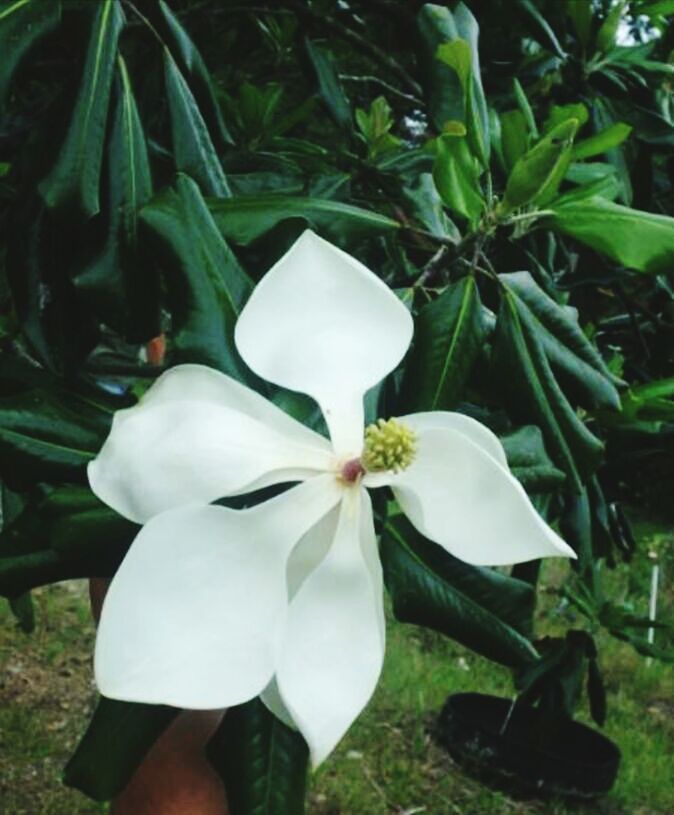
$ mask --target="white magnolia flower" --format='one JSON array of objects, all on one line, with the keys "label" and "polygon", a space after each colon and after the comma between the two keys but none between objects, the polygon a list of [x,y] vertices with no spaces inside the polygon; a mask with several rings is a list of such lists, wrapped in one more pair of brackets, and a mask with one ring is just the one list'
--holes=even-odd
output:
[{"label": "white magnolia flower", "polygon": [[[260,395],[219,372],[197,365],[181,365],[163,374],[135,407],[116,413],[109,438],[88,471],[91,487],[100,499],[126,517],[144,525],[113,580],[103,608],[95,655],[96,680],[104,696],[198,710],[240,704],[260,694],[273,712],[296,725],[309,743],[314,766],[329,754],[368,701],[378,681],[384,655],[383,585],[368,489],[390,485],[403,512],[420,532],[469,564],[499,565],[546,556],[574,556],[572,550],[539,518],[518,481],[509,473],[501,444],[490,430],[462,414],[431,411],[379,422],[364,434],[363,395],[397,366],[409,346],[414,325],[407,310],[385,284],[355,259],[307,230],[257,286],[238,319],[234,340],[242,357],[257,375],[277,385],[310,395],[319,403],[329,428],[330,441],[291,418]],[[217,499],[293,480],[300,483],[256,507],[239,511],[210,504]]]}]

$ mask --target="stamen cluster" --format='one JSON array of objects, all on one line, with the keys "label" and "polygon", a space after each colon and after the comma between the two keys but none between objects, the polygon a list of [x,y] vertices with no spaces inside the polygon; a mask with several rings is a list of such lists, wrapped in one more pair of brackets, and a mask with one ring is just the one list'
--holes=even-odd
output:
[{"label": "stamen cluster", "polygon": [[389,471],[398,472],[407,468],[412,462],[416,453],[416,435],[411,429],[394,418],[388,420],[380,419],[366,428],[364,450],[362,457],[362,463],[366,471]]}]

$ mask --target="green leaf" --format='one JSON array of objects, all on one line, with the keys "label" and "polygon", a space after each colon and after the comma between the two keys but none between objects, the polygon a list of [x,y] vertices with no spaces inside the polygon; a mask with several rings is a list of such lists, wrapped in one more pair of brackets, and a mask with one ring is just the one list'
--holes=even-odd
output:
[{"label": "green leaf", "polygon": [[268,711],[260,700],[256,699],[243,705],[230,708],[207,747],[208,757],[225,784],[230,815],[302,815],[305,811],[305,798],[307,778],[308,748],[300,733],[289,728]]},{"label": "green leaf", "polygon": [[347,131],[352,130],[352,117],[351,106],[341,83],[334,58],[330,51],[314,43],[306,37],[305,45],[308,56],[315,73],[320,95],[337,125]]},{"label": "green leaf", "polygon": [[64,770],[63,780],[66,785],[77,789],[97,801],[108,801],[124,789],[153,744],[178,714],[178,709],[166,706],[133,703],[100,697],[99,701],[88,728]]},{"label": "green leaf", "polygon": [[528,494],[553,491],[565,482],[565,473],[554,466],[545,449],[541,430],[533,425],[526,425],[500,438],[507,456],[508,464],[512,474],[520,481]]},{"label": "green leaf", "polygon": [[436,139],[436,157],[433,170],[433,176],[437,189],[445,204],[454,212],[466,219],[474,228],[477,224],[485,207],[479,183],[479,168],[476,161],[471,154],[465,137],[460,135],[442,135]]},{"label": "green leaf", "polygon": [[99,449],[105,437],[110,418],[74,395],[59,396],[43,389],[37,389],[0,398],[0,475],[10,487],[16,484],[20,489],[32,481],[63,480],[86,483],[85,467]]},{"label": "green leaf", "polygon": [[618,122],[596,134],[575,144],[573,150],[573,160],[577,161],[605,153],[623,143],[628,137],[632,130],[632,126]]},{"label": "green leaf", "polygon": [[231,197],[231,192],[207,127],[193,95],[169,50],[164,48],[165,83],[170,115],[175,168],[189,175],[199,184],[203,194],[226,198]]},{"label": "green leaf", "polygon": [[573,489],[579,492],[585,475],[592,472],[598,465],[604,446],[585,426],[569,403],[555,377],[539,334],[539,329],[530,312],[514,292],[507,289],[503,295],[497,320],[492,361],[493,377],[501,386],[511,413],[521,421],[533,421],[541,428],[548,448],[555,462],[566,474]]},{"label": "green leaf", "polygon": [[52,490],[42,498],[29,502],[23,511],[0,535],[0,594],[11,597],[32,588],[61,580],[93,576],[112,577],[140,528],[101,503],[86,487],[62,486]]},{"label": "green leaf", "polygon": [[481,314],[482,307],[476,283],[473,277],[468,276],[446,288],[438,298],[421,309],[415,322],[415,335],[413,348],[406,361],[405,371],[400,398],[403,412],[451,409],[461,400],[466,382],[483,345],[486,333]]},{"label": "green leaf", "polygon": [[543,125],[543,135],[546,135],[558,125],[571,119],[577,119],[579,131],[589,120],[589,112],[587,106],[582,103],[571,103],[563,105],[552,105],[549,113]]},{"label": "green leaf", "polygon": [[548,359],[557,372],[565,377],[566,382],[574,389],[580,402],[592,407],[620,409],[620,397],[614,385],[622,382],[613,376],[596,348],[587,338],[578,324],[577,314],[573,308],[560,306],[540,288],[528,271],[500,275],[500,279],[530,312],[535,321],[536,333]]},{"label": "green leaf", "polygon": [[553,197],[566,172],[571,159],[572,142],[578,126],[577,120],[571,119],[555,127],[532,148],[518,160],[509,175],[503,200],[501,206],[501,212],[507,213],[526,204],[543,203]]},{"label": "green leaf", "polygon": [[381,555],[386,585],[392,600],[394,613],[398,620],[435,629],[486,657],[507,666],[524,666],[536,658],[535,649],[521,631],[529,632],[533,602],[533,589],[529,584],[506,576],[495,570],[471,566],[453,557],[440,547],[423,538],[403,516],[398,516],[387,524],[383,533]]},{"label": "green leaf", "polygon": [[3,108],[12,78],[22,60],[32,47],[43,37],[58,26],[61,20],[61,0],[52,0],[48,2],[41,0],[4,0],[0,7],[0,61],[0,111]]},{"label": "green leaf", "polygon": [[506,111],[500,115],[502,151],[505,163],[505,168],[508,172],[514,167],[516,163],[527,151],[530,143],[530,135],[526,120],[520,109]]},{"label": "green leaf", "polygon": [[622,265],[637,271],[656,274],[670,270],[674,262],[674,218],[629,208],[612,202],[602,197],[592,197],[583,200],[562,202],[556,201],[547,207],[555,214],[548,220],[552,228],[587,245]]},{"label": "green leaf", "polygon": [[519,0],[520,4],[538,24],[541,30],[545,35],[552,50],[564,62],[567,58],[567,54],[563,49],[555,33],[546,19],[531,0]]},{"label": "green leaf", "polygon": [[617,0],[608,13],[598,32],[596,40],[596,44],[598,51],[607,52],[615,46],[620,22],[626,9],[628,0]]},{"label": "green leaf", "polygon": [[191,89],[199,109],[208,127],[209,132],[219,147],[232,144],[233,140],[225,123],[216,97],[211,76],[200,53],[177,17],[164,0],[159,0],[158,9],[163,25],[160,26],[162,35],[168,42],[172,54]]},{"label": "green leaf", "polygon": [[146,259],[141,257],[138,239],[138,212],[152,195],[152,181],[145,137],[124,59],[120,56],[118,60],[119,72],[116,87],[112,129],[108,145],[108,179],[107,232],[105,241],[99,253],[73,278],[75,285],[105,323],[121,331],[133,341],[147,341],[159,333],[159,319],[156,302],[158,296],[156,279]]},{"label": "green leaf", "polygon": [[525,92],[517,78],[513,78],[513,87],[516,100],[519,108],[526,122],[528,131],[533,139],[538,140],[540,135],[538,129],[532,109]]},{"label": "green leaf", "polygon": [[467,86],[471,76],[471,53],[469,44],[464,39],[456,39],[451,41],[440,44],[437,49],[436,55],[438,59],[448,66],[455,72],[459,79],[460,84],[465,94]]},{"label": "green leaf", "polygon": [[472,151],[480,160],[485,169],[489,169],[490,145],[490,133],[488,109],[481,79],[481,72],[478,47],[479,27],[476,19],[465,3],[459,2],[454,11],[454,22],[459,36],[469,44],[471,56],[471,77],[467,86],[466,111],[468,138]]},{"label": "green leaf", "polygon": [[210,199],[208,204],[214,219],[225,238],[241,245],[247,245],[283,221],[292,218],[300,218],[316,229],[337,240],[351,239],[390,231],[400,228],[399,223],[383,215],[337,201],[305,197],[268,194],[257,196],[243,197],[228,201]]},{"label": "green leaf", "polygon": [[150,228],[165,274],[173,327],[172,333],[173,345],[172,362],[196,362],[214,367],[244,381],[250,375],[235,350],[233,335],[235,322],[252,289],[252,283],[223,238],[195,182],[185,175],[179,175],[174,188],[166,189],[143,208],[140,215],[142,223]]},{"label": "green leaf", "polygon": [[442,200],[437,190],[431,173],[420,173],[415,186],[404,188],[404,194],[411,206],[411,213],[424,227],[431,234],[458,244],[461,239],[461,234],[457,227],[447,215],[444,209]]},{"label": "green leaf", "polygon": [[589,44],[592,27],[593,13],[593,9],[592,0],[565,0],[565,7],[566,13],[573,23],[579,41],[583,49],[586,50]]},{"label": "green leaf", "polygon": [[463,121],[465,102],[460,80],[455,71],[437,59],[438,46],[460,37],[453,15],[447,7],[426,3],[419,11],[417,21],[422,49],[422,62],[426,79],[424,84],[428,101],[429,117],[436,132],[442,132],[448,121]]},{"label": "green leaf", "polygon": [[94,215],[100,210],[99,199],[100,177],[110,94],[114,73],[118,39],[125,22],[125,17],[118,0],[104,0],[94,6],[94,15],[82,80],[66,137],[55,165],[38,187],[49,209],[73,206],[85,219]]}]

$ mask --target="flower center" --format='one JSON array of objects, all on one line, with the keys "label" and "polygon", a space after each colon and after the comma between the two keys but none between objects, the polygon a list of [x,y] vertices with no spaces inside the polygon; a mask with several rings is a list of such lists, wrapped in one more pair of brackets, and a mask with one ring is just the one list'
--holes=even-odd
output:
[{"label": "flower center", "polygon": [[354,458],[347,461],[343,464],[339,473],[340,478],[347,484],[353,484],[359,480],[365,472],[365,471],[360,458]]},{"label": "flower center", "polygon": [[394,418],[388,420],[380,419],[366,428],[362,465],[366,471],[391,471],[398,472],[407,468],[414,459],[417,447],[415,433],[408,427]]}]

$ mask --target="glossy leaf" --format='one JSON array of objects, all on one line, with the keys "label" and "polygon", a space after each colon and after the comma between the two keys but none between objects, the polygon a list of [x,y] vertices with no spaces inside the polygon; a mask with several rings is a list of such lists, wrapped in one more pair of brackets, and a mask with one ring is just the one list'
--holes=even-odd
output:
[{"label": "glossy leaf", "polygon": [[61,397],[47,391],[38,389],[0,398],[0,475],[10,487],[14,485],[22,487],[33,481],[61,480],[85,483],[85,467],[99,449],[105,437],[110,418],[73,395]]},{"label": "glossy leaf", "polygon": [[433,170],[433,177],[438,191],[444,202],[452,211],[466,219],[475,228],[485,207],[479,182],[479,171],[477,163],[471,154],[465,137],[461,135],[442,135],[436,141],[436,157]]},{"label": "glossy leaf", "polygon": [[511,171],[515,164],[528,150],[530,139],[530,134],[525,117],[519,109],[513,109],[500,114],[501,138],[502,151],[506,170]]},{"label": "glossy leaf", "polygon": [[579,326],[575,310],[558,304],[541,289],[527,271],[501,275],[500,278],[510,290],[516,294],[519,300],[531,313],[535,321],[536,333],[553,368],[570,383],[580,402],[592,406],[614,409],[620,409],[620,397],[614,384],[621,382],[612,375],[597,349],[587,338]]},{"label": "glossy leaf", "polygon": [[565,474],[554,465],[546,452],[541,431],[537,426],[527,425],[500,438],[506,453],[508,464],[511,471],[529,494],[554,490],[563,484],[565,480]]},{"label": "glossy leaf", "polygon": [[422,49],[422,60],[426,77],[425,88],[431,122],[437,132],[442,132],[448,121],[462,121],[465,108],[464,97],[460,80],[456,72],[437,58],[438,47],[442,44],[456,39],[460,36],[452,14],[447,7],[428,3],[423,5],[418,14],[417,21]]},{"label": "glossy leaf", "polygon": [[229,201],[210,199],[208,204],[214,219],[225,238],[241,245],[248,245],[280,223],[291,218],[298,218],[328,237],[339,240],[383,233],[398,229],[400,224],[387,216],[337,201],[306,197],[267,194],[258,196],[248,196]]},{"label": "glossy leaf", "polygon": [[305,811],[305,796],[307,780],[308,748],[301,735],[288,727],[267,710],[260,700],[255,700],[228,710],[222,723],[207,746],[208,757],[225,784],[231,815],[303,815]]},{"label": "glossy leaf", "polygon": [[452,409],[462,398],[465,385],[485,339],[485,328],[482,317],[482,308],[476,283],[473,277],[469,276],[447,287],[438,298],[421,309],[416,320],[413,347],[406,360],[404,378],[400,397],[402,406],[401,412],[411,412]]},{"label": "glossy leaf", "polygon": [[571,487],[577,491],[581,488],[583,477],[595,469],[601,457],[603,445],[586,427],[570,404],[555,377],[530,311],[522,308],[522,303],[514,292],[506,291],[502,298],[496,326],[492,370],[495,378],[500,384],[513,416],[523,421],[533,421],[541,428],[548,448],[555,462],[567,475]]},{"label": "glossy leaf", "polygon": [[596,40],[597,48],[601,51],[606,52],[615,46],[619,26],[627,5],[628,0],[617,0],[617,2],[611,7],[598,32]]},{"label": "glossy leaf", "polygon": [[562,123],[554,128],[533,147],[518,160],[509,175],[501,208],[502,212],[507,213],[521,206],[538,202],[543,203],[553,197],[567,170],[571,157],[573,138],[577,129],[577,121],[572,119]]},{"label": "glossy leaf", "polygon": [[248,375],[234,347],[233,332],[237,317],[252,288],[251,282],[222,236],[195,182],[185,175],[179,175],[174,188],[168,188],[141,210],[141,221],[149,228],[163,264],[173,324],[172,363],[196,362],[214,367],[240,379]]},{"label": "glossy leaf", "polygon": [[383,534],[381,554],[386,585],[392,600],[394,613],[398,620],[431,628],[451,637],[486,657],[508,666],[523,666],[536,659],[535,649],[521,632],[529,631],[533,600],[533,590],[529,584],[506,576],[495,570],[465,564],[421,536],[403,516],[398,516],[387,524]]},{"label": "glossy leaf", "polygon": [[174,160],[176,169],[190,175],[199,185],[203,194],[226,198],[231,197],[231,192],[207,127],[193,94],[169,51],[164,49],[165,85],[170,114]]},{"label": "glossy leaf", "polygon": [[308,56],[315,73],[319,93],[336,124],[347,131],[352,128],[352,116],[351,107],[341,82],[333,55],[326,49],[314,43],[307,38],[304,42]]},{"label": "glossy leaf", "polygon": [[100,177],[110,95],[114,74],[118,39],[125,22],[124,14],[118,0],[104,0],[93,7],[93,20],[82,80],[68,130],[55,165],[40,185],[40,191],[49,209],[71,206],[86,218],[94,215],[100,210],[99,199]]},{"label": "glossy leaf", "polygon": [[657,274],[671,269],[674,259],[674,218],[663,215],[628,208],[601,197],[592,197],[581,201],[554,202],[548,206],[554,213],[549,222],[554,229],[587,245],[622,265],[637,271]]},{"label": "glossy leaf", "polygon": [[573,147],[573,159],[577,161],[606,153],[608,151],[622,144],[629,136],[632,131],[632,127],[624,123],[617,123],[590,137],[579,142]]},{"label": "glossy leaf", "polygon": [[199,109],[208,127],[209,133],[218,147],[230,146],[233,141],[222,115],[216,96],[211,76],[199,50],[178,18],[164,0],[159,0],[158,5],[157,23],[163,23],[160,27],[163,38],[167,41],[173,57],[191,89]]},{"label": "glossy leaf", "polygon": [[79,790],[96,801],[107,801],[123,790],[156,740],[170,724],[178,713],[177,709],[166,706],[133,703],[100,697],[89,726],[64,770],[63,779],[64,783]]},{"label": "glossy leaf", "polygon": [[138,526],[126,520],[100,502],[86,487],[62,486],[51,491],[44,497],[28,504],[24,510],[0,535],[0,594],[11,597],[32,588],[61,580],[93,576],[112,577],[138,531]]},{"label": "glossy leaf", "polygon": [[152,195],[152,181],[145,137],[125,62],[119,56],[112,129],[108,145],[107,170],[108,174],[107,231],[105,241],[99,253],[73,278],[77,289],[85,296],[106,324],[113,326],[132,339],[148,340],[159,334],[158,315],[155,301],[158,295],[156,281],[147,260],[141,257],[138,236],[138,212]]},{"label": "glossy leaf", "polygon": [[6,0],[0,7],[0,68],[0,111],[3,107],[12,78],[24,57],[37,42],[59,25],[61,18],[61,0],[54,0],[46,3],[42,0]]}]

